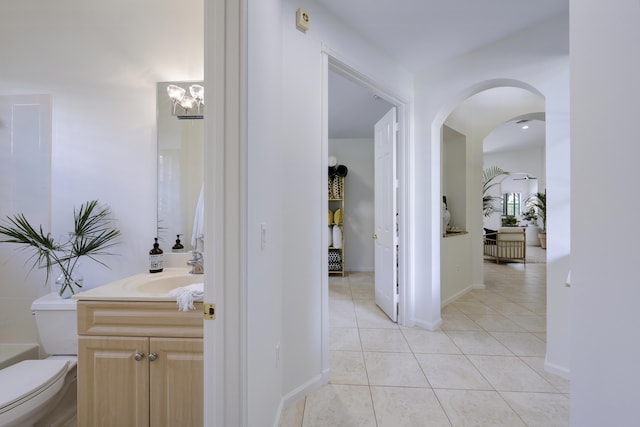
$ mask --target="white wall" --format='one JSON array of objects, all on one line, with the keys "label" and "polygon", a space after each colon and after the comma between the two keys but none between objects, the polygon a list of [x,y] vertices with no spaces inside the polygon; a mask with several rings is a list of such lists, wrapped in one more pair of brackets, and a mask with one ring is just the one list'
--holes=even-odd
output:
[{"label": "white wall", "polygon": [[[299,248],[291,244],[290,239],[308,235],[313,228],[306,213],[297,211],[298,194],[308,191],[300,177],[310,165],[299,147],[287,145],[281,134],[288,128],[281,107],[283,101],[282,74],[283,70],[282,51],[281,11],[278,0],[249,2],[248,19],[248,97],[247,165],[248,181],[246,246],[247,256],[247,368],[248,426],[268,426],[278,417],[278,410],[284,392],[283,383],[288,376],[285,368],[295,364],[296,355],[287,353],[288,344],[284,339],[286,330],[283,322],[296,322],[285,315],[297,304],[295,287],[304,288],[304,282],[290,282],[299,262],[304,269],[319,259],[296,260],[296,252]],[[301,345],[307,337],[287,336]],[[261,227],[265,227],[265,240],[262,246]],[[314,346],[307,342],[304,351],[310,351]],[[303,245],[312,239],[299,239]],[[284,289],[294,294],[288,296]]]},{"label": "white wall", "polygon": [[[569,348],[568,295],[563,284],[568,271],[569,235],[568,116],[568,16],[561,19],[552,20],[537,28],[530,29],[510,38],[420,74],[416,81],[416,140],[421,142],[416,145],[417,172],[415,194],[416,212],[426,212],[424,221],[416,221],[416,258],[425,262],[416,263],[416,282],[428,284],[416,290],[416,322],[427,327],[438,326],[440,319],[440,240],[435,233],[439,233],[440,151],[439,136],[442,123],[458,103],[481,90],[501,86],[516,86],[540,93],[544,96],[547,122],[547,172],[547,188],[554,194],[549,196],[550,213],[549,228],[555,230],[549,237],[547,282],[549,286],[547,367],[554,367],[554,371],[569,374]],[[482,217],[478,206],[478,214],[468,215],[470,231],[477,230],[472,236],[472,246],[480,248]],[[471,176],[481,176],[482,166],[481,147],[470,159]],[[481,179],[469,182],[471,194],[481,194]],[[468,134],[468,142],[482,146],[477,134]],[[482,273],[481,256],[474,267],[474,278]],[[548,41],[559,36],[566,40],[565,44]]]},{"label": "white wall", "polygon": [[[42,224],[48,230],[50,223],[51,127],[51,97],[46,95],[9,95],[0,97],[0,201],[0,216],[3,220],[2,225],[10,225],[5,222],[6,217],[13,217],[18,212],[25,216],[32,225]],[[31,279],[40,286],[24,286],[24,278],[35,260],[29,258],[34,254],[24,252],[13,244],[0,244],[0,258],[2,278],[2,294],[0,298],[0,343],[32,343],[36,341],[30,306],[34,299],[45,291],[43,284],[46,278],[46,272],[36,269],[30,272]],[[54,270],[53,275],[60,274]]]},{"label": "white wall", "polygon": [[374,271],[374,248],[372,236],[374,232],[374,139],[329,139],[329,155],[335,155],[339,164],[347,165],[349,171],[345,181],[345,268],[347,272],[358,271]]},{"label": "white wall", "polygon": [[[341,22],[324,11],[316,2],[282,0],[283,63],[282,68],[283,80],[282,112],[284,119],[280,157],[272,168],[286,168],[288,179],[284,188],[287,211],[286,228],[283,239],[283,247],[286,251],[285,272],[283,279],[283,330],[282,355],[285,368],[283,375],[283,393],[287,401],[292,401],[323,381],[327,366],[322,354],[322,261],[326,256],[326,250],[321,243],[326,231],[321,225],[326,212],[322,205],[326,198],[326,171],[323,167],[323,161],[328,155],[328,151],[322,152],[323,82],[323,46],[330,49],[392,92],[411,100],[413,77],[388,58],[349,31]],[[295,29],[295,12],[298,7],[304,8],[311,16],[311,29],[305,34]],[[272,191],[269,187],[262,187],[262,191]]]},{"label": "white wall", "polygon": [[441,286],[440,290],[441,294],[441,302],[442,306],[447,305],[474,288],[481,287],[482,282],[478,283],[473,282],[471,263],[472,254],[471,235],[467,234],[450,235],[441,239]]},{"label": "white wall", "polygon": [[467,153],[468,149],[466,139],[464,135],[445,125],[442,131],[442,193],[447,199],[447,206],[451,216],[449,225],[467,230],[467,201],[468,197],[467,180]]},{"label": "white wall", "polygon": [[[571,248],[571,320],[572,324],[571,357],[571,425],[575,427],[590,427],[612,425],[624,427],[637,425],[640,412],[637,398],[640,385],[640,343],[638,336],[640,290],[637,267],[640,256],[636,227],[624,227],[626,231],[599,233],[595,242],[594,230],[612,230],[612,224],[634,223],[635,212],[640,211],[640,202],[637,196],[637,160],[640,156],[640,146],[637,140],[637,116],[640,109],[640,83],[638,76],[640,57],[637,42],[640,38],[640,5],[637,1],[606,3],[590,0],[571,1],[571,170]],[[549,236],[557,230],[557,223],[549,223]],[[553,195],[549,181],[549,196]]]},{"label": "white wall", "polygon": [[[51,94],[53,102],[52,171],[51,179],[53,236],[63,234],[71,228],[73,207],[95,198],[111,206],[123,235],[122,244],[115,249],[118,255],[104,259],[112,269],[107,269],[86,260],[81,267],[88,288],[146,270],[149,250],[156,234],[156,82],[171,80],[198,80],[203,78],[203,21],[193,18],[202,15],[203,0],[170,1],[160,4],[150,0],[91,2],[76,0],[51,3],[34,0],[24,0],[2,8],[0,15],[0,56],[0,94]],[[34,288],[38,294],[46,294],[39,275],[26,275],[26,271],[6,276],[4,264],[0,262],[0,272],[8,282],[24,286],[24,291],[16,290],[20,299],[32,298]],[[20,321],[31,326],[24,334],[31,343],[37,339],[31,313],[25,310]],[[189,31],[176,31],[175,21],[189,24]],[[12,303],[0,297],[0,311],[4,312]]]},{"label": "white wall", "polygon": [[[451,215],[450,226],[468,230],[467,222],[468,200],[473,200],[473,195],[468,194],[470,190],[467,184],[468,162],[468,153],[474,152],[467,143],[466,136],[445,125],[442,128],[442,194],[447,196],[447,204]],[[440,298],[443,306],[455,300],[473,288],[471,235],[465,234],[451,234],[446,237],[442,237],[440,249],[441,259]]]}]

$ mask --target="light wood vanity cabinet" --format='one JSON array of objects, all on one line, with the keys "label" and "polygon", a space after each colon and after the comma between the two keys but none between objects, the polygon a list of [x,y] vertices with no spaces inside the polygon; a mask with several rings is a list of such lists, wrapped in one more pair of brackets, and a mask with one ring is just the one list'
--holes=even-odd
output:
[{"label": "light wood vanity cabinet", "polygon": [[203,426],[203,373],[202,304],[196,304],[196,311],[178,312],[175,302],[78,301],[78,425],[90,427],[97,426]]}]

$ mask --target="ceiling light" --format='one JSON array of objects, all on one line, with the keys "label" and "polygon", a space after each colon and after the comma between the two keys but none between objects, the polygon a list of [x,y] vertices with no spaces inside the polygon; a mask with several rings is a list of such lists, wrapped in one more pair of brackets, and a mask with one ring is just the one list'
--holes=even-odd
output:
[{"label": "ceiling light", "polygon": [[526,129],[525,130],[529,128],[529,126],[528,125],[524,125],[523,124],[522,129]]}]

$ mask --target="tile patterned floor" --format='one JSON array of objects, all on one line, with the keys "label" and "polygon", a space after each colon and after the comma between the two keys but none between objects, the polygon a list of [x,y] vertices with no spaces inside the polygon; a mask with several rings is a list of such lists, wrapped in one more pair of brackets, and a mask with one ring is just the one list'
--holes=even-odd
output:
[{"label": "tile patterned floor", "polygon": [[[484,263],[486,289],[472,291],[444,308],[442,328],[436,331],[400,327],[389,321],[373,302],[373,279],[371,274],[357,273],[344,277],[330,277],[330,336],[329,351],[330,383],[309,395],[283,413],[281,427],[344,427],[361,426],[384,427],[406,427],[543,426],[569,426],[569,382],[545,371],[543,367],[546,344],[546,311],[545,264],[540,262],[499,265],[488,261]],[[527,249],[534,259],[544,256],[542,249],[533,247]]]}]

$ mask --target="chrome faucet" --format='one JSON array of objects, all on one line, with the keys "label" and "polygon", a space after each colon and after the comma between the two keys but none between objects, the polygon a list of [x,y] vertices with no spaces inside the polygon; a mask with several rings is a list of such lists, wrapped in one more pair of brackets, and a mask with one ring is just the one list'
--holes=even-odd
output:
[{"label": "chrome faucet", "polygon": [[203,255],[201,252],[197,251],[193,250],[195,251],[192,251],[193,257],[194,258],[188,261],[187,260],[187,265],[193,266],[190,272],[190,274],[203,274],[204,272],[204,264]]}]

